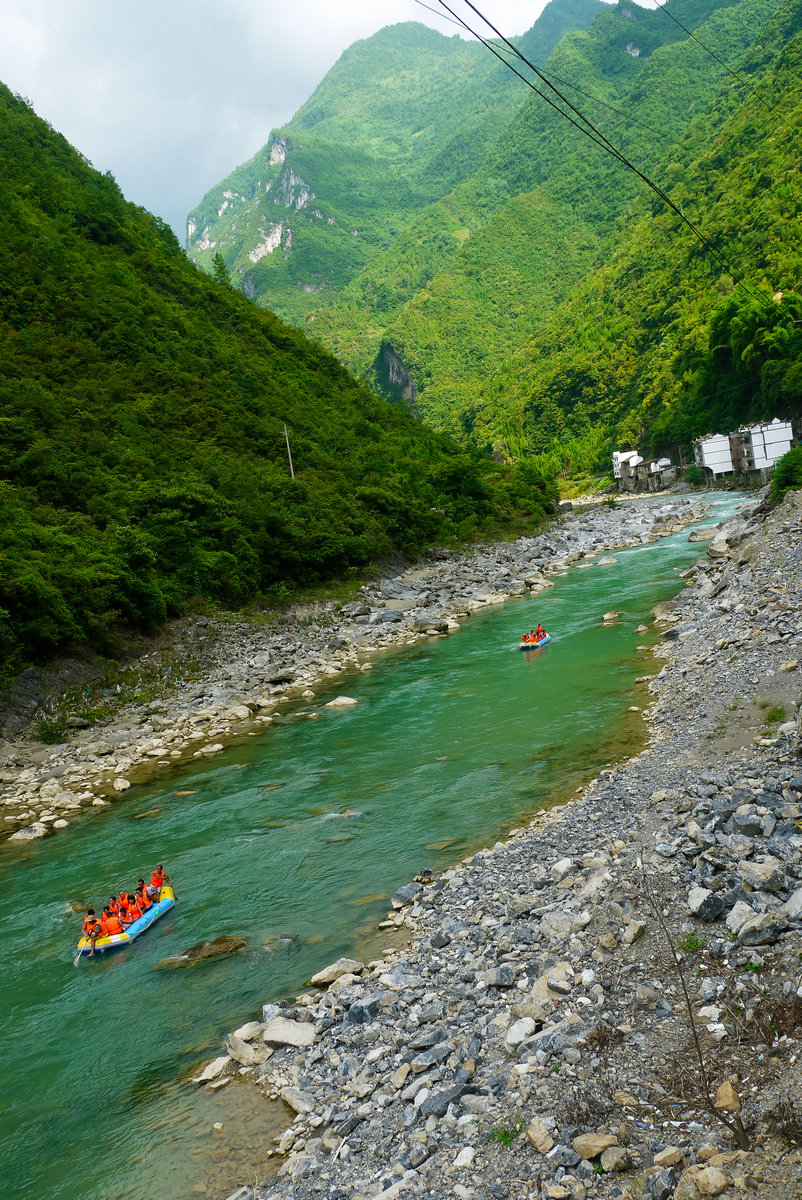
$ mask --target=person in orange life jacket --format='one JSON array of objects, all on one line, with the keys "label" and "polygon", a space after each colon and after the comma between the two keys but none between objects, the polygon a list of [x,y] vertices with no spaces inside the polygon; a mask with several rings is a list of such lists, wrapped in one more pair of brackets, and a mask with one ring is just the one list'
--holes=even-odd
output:
[{"label": "person in orange life jacket", "polygon": [[119,908],[119,901],[115,896],[111,896],[108,903],[106,907],[111,914],[116,914]]},{"label": "person in orange life jacket", "polygon": [[110,936],[123,933],[123,926],[116,913],[111,911],[108,908],[104,910],[104,923],[106,931]]},{"label": "person in orange life jacket", "polygon": [[82,922],[82,931],[84,936],[90,940],[90,956],[95,955],[95,944],[97,940],[103,934],[103,925],[100,919],[98,919],[93,908],[89,908]]},{"label": "person in orange life jacket", "polygon": [[540,640],[546,636],[545,632],[539,623],[534,633],[534,635],[536,640]]},{"label": "person in orange life jacket", "polygon": [[82,932],[84,936],[89,937],[96,926],[99,926],[99,918],[96,916],[94,908],[89,908],[86,915],[83,919],[82,926]]},{"label": "person in orange life jacket", "polygon": [[134,898],[136,903],[144,914],[152,905],[152,902],[148,896],[146,887],[144,881],[140,880],[137,884]]},{"label": "person in orange life jacket", "polygon": [[162,886],[169,885],[169,879],[165,873],[163,865],[160,864],[154,869],[148,890],[148,895],[155,897],[157,901],[160,897]]},{"label": "person in orange life jacket", "polygon": [[129,897],[128,914],[131,921],[138,920],[143,915],[142,910],[137,903],[135,897]]}]

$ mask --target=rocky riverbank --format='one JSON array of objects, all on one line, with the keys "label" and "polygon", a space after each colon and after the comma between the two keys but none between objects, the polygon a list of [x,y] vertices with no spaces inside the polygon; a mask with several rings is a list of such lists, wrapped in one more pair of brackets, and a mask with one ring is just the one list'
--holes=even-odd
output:
[{"label": "rocky riverbank", "polygon": [[575,799],[435,877],[421,877],[398,892],[386,927],[407,929],[412,943],[368,964],[347,960],[330,965],[293,1004],[267,1005],[260,1017],[228,1037],[224,1051],[196,1080],[211,1088],[251,1082],[269,1097],[281,1097],[293,1119],[277,1144],[278,1177],[236,1191],[236,1200],[402,1200],[407,1197],[693,1200],[702,1196],[775,1198],[802,1194],[802,763],[798,711],[802,625],[802,493],[795,493],[778,510],[731,523],[688,573],[686,591],[660,612],[662,670],[652,681],[651,744],[640,756],[602,774]]},{"label": "rocky riverbank", "polygon": [[[228,623],[203,619],[176,628],[168,648],[176,665],[193,658],[203,660],[202,681],[168,688],[155,700],[127,705],[95,722],[69,709],[60,714],[69,739],[57,745],[45,745],[29,738],[37,705],[36,678],[25,679],[16,707],[7,703],[5,723],[0,729],[0,798],[2,834],[19,843],[67,829],[73,821],[127,793],[132,786],[194,758],[201,760],[218,755],[229,742],[291,717],[291,702],[304,701],[304,718],[315,717],[315,687],[370,667],[372,657],[394,647],[454,632],[476,610],[552,586],[550,577],[571,567],[588,565],[600,553],[656,540],[698,520],[704,509],[704,495],[628,501],[565,513],[538,536],[457,553],[432,549],[424,564],[361,589],[360,598],[339,607],[333,602],[295,610],[275,620]],[[140,659],[143,671],[154,655],[151,651]]]}]

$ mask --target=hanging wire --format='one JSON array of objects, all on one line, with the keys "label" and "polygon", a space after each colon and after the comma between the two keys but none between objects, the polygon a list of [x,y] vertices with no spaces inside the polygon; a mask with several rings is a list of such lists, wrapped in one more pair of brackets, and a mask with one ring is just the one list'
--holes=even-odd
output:
[{"label": "hanging wire", "polygon": [[533,91],[586,136],[638,177],[678,216],[717,263],[731,275],[736,284],[759,303],[770,306],[774,303],[748,281],[745,273],[739,270],[721,253],[704,233],[685,215],[681,205],[677,205],[655,182],[625,156],[564,94],[548,80],[543,72],[537,67],[492,24],[470,0],[463,1],[493,32],[521,63],[528,67],[545,86],[570,111],[567,112],[549,96],[539,89],[503,56],[489,40],[474,29],[443,0],[438,0],[439,5],[463,28],[478,40]]},{"label": "hanging wire", "polygon": [[[614,106],[599,96],[585,90],[576,84],[564,79],[546,67],[540,67],[539,70],[547,77],[573,90],[621,117],[626,121],[640,126],[657,137],[672,144],[678,145],[674,138],[664,131],[659,130],[636,117]],[[415,0],[418,6],[440,17],[447,22],[461,28],[465,28],[460,21],[451,17],[444,17],[442,13],[422,0]],[[503,57],[504,64],[509,66],[508,50],[504,47],[494,47]]]}]

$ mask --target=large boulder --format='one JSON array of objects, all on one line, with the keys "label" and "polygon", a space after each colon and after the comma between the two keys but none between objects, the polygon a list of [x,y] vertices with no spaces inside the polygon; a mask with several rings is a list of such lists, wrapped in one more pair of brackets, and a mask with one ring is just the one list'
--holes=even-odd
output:
[{"label": "large boulder", "polygon": [[49,831],[47,824],[38,821],[18,830],[9,837],[8,841],[21,842],[26,842],[38,839],[47,835]]},{"label": "large boulder", "polygon": [[291,1046],[297,1048],[304,1048],[312,1045],[315,1040],[315,1029],[311,1023],[299,1022],[285,1017],[277,1016],[268,1022],[264,1032],[263,1039],[266,1044],[276,1046]]},{"label": "large boulder", "polygon": [[342,976],[348,974],[358,975],[364,971],[364,963],[344,956],[333,962],[314,975],[309,982],[312,986],[321,987],[327,986]]}]

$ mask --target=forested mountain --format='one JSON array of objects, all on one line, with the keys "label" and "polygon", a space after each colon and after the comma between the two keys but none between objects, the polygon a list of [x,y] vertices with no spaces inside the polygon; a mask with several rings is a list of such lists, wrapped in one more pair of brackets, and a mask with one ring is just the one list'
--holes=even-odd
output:
[{"label": "forested mountain", "polygon": [[[636,177],[524,86],[481,46],[462,50],[485,56],[486,76],[476,69],[470,81],[495,117],[471,160],[463,159],[438,198],[385,221],[386,248],[376,239],[361,269],[352,278],[301,283],[313,297],[306,325],[348,365],[390,395],[411,402],[426,422],[510,460],[535,455],[552,469],[604,468],[612,442],[633,440],[644,449],[668,449],[716,426],[764,415],[786,415],[800,410],[798,298],[800,265],[798,233],[800,188],[796,135],[800,125],[799,31],[802,27],[801,0],[668,0],[668,12],[644,9],[622,0],[556,40],[546,68],[563,93],[705,233],[725,262],[710,256],[678,217]],[[263,259],[264,290],[244,285],[263,302],[299,321],[303,310],[272,277],[292,269],[295,241]],[[364,145],[353,113],[386,76],[380,68],[369,72],[373,39],[360,45],[362,74],[346,89],[351,120],[349,153]],[[210,225],[206,233],[238,274],[250,251],[240,225]],[[286,129],[274,134],[269,145],[291,148],[304,137],[299,121],[314,113],[313,97]],[[446,181],[433,170],[416,178],[417,197]],[[337,93],[328,87],[331,76],[318,89],[334,122]],[[528,57],[541,67],[536,28],[524,40]],[[466,102],[455,129],[469,131],[471,110]],[[399,35],[391,28],[376,36],[383,44]],[[364,105],[371,129],[378,107]],[[410,109],[425,101],[417,93],[407,97]],[[442,56],[453,39],[440,38]],[[334,70],[348,71],[348,55]]]},{"label": "forested mountain", "polygon": [[[237,286],[251,297],[298,323],[324,300],[327,304],[430,205],[474,173],[487,151],[520,106],[519,81],[480,46],[413,22],[391,26],[348,48],[286,128],[273,132],[264,148],[208,193],[188,218],[187,247],[193,259],[210,270],[213,255],[221,254]],[[604,6],[597,0],[565,0],[550,5],[524,40],[529,52],[543,61],[567,30],[585,27]]]},{"label": "forested mountain", "polygon": [[[0,660],[12,668],[29,656],[45,656],[66,643],[92,637],[100,645],[118,621],[153,627],[194,598],[205,597],[236,604],[283,584],[323,579],[391,552],[416,550],[434,538],[465,537],[540,515],[554,493],[535,473],[506,469],[420,424],[354,379],[330,353],[191,263],[163,223],[124,200],[112,177],[100,175],[19,98],[0,85]],[[288,461],[285,427],[292,454],[294,477]]]}]

